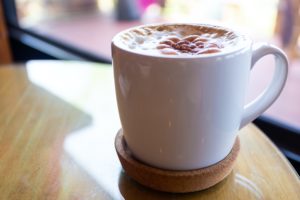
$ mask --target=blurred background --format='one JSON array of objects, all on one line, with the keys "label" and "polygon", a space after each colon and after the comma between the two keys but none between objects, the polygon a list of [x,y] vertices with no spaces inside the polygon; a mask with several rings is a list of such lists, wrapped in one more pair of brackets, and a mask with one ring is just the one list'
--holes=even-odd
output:
[{"label": "blurred background", "polygon": [[[278,100],[255,122],[279,147],[295,166],[300,170],[300,89],[300,56],[299,51],[300,19],[299,0],[254,0],[250,1],[242,0],[2,0],[1,10],[6,29],[0,27],[1,36],[7,36],[8,45],[0,46],[2,53],[6,46],[12,54],[10,59],[4,59],[6,63],[13,62],[24,62],[28,60],[39,59],[81,60],[105,63],[111,63],[110,41],[116,33],[133,26],[150,23],[165,22],[180,22],[209,23],[226,26],[248,35],[256,42],[267,42],[277,45],[285,51],[289,59],[289,72],[287,84]],[[249,90],[248,101],[257,96],[271,80],[274,62],[272,56],[268,56],[258,62],[251,75]]]},{"label": "blurred background", "polygon": [[121,30],[132,26],[146,23],[165,22],[188,22],[207,23],[222,24],[246,33],[257,40],[270,40],[274,34],[278,12],[279,0],[256,0],[250,1],[228,0],[122,0],[16,0],[16,5],[18,22],[21,27],[69,44],[73,46],[106,58],[110,58],[110,41],[115,34]]},{"label": "blurred background", "polygon": [[298,57],[299,9],[299,0],[255,0],[251,1],[235,0],[122,0],[15,0],[13,1],[3,0],[5,13],[9,26],[19,30],[27,31],[31,35],[38,36],[66,49],[75,54],[80,52],[84,55],[92,55],[97,60],[109,62],[111,58],[110,51],[110,41],[115,34],[124,29],[137,25],[149,23],[164,22],[179,22],[210,23],[228,26],[234,29],[251,36],[254,41],[270,41],[284,48],[291,58]]}]

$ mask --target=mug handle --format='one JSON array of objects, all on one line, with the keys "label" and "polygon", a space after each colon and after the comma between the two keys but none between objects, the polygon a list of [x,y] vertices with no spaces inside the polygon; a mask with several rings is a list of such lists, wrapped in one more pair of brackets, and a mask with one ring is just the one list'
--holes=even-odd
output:
[{"label": "mug handle", "polygon": [[271,83],[268,86],[262,93],[251,102],[244,106],[244,109],[240,126],[240,129],[252,121],[264,112],[268,107],[272,105],[274,101],[278,98],[285,84],[287,78],[288,70],[288,63],[287,58],[283,51],[276,47],[275,46],[263,43],[264,44],[257,44],[252,53],[251,68],[252,69],[256,62],[261,58],[269,54],[275,55],[275,69]]}]

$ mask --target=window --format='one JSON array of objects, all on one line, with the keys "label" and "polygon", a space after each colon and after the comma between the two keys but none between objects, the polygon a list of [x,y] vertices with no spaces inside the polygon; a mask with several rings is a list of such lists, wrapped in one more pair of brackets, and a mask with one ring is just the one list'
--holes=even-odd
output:
[{"label": "window", "polygon": [[[120,31],[127,28],[145,23],[162,22],[203,22],[224,24],[246,32],[253,35],[257,38],[270,38],[273,32],[276,12],[277,1],[265,0],[257,0],[249,2],[245,1],[219,0],[214,1],[206,0],[101,0],[15,0],[14,3],[6,3],[7,4],[16,4],[11,6],[15,8],[14,25],[21,29],[55,42],[55,44],[61,44],[69,50],[73,50],[106,60],[110,60],[110,42],[113,36]],[[252,13],[255,9],[255,15]]]}]

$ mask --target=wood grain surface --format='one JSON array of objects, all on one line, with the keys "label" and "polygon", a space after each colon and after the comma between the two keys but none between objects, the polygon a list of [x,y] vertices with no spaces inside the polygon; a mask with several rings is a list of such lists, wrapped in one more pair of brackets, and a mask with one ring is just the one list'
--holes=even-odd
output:
[{"label": "wood grain surface", "polygon": [[140,185],[127,176],[122,169],[114,148],[114,138],[120,126],[114,93],[113,74],[111,66],[92,63],[59,61],[32,61],[22,65],[16,65],[0,67],[0,200],[15,199],[29,200],[40,199],[130,199],[134,200],[163,199],[187,200],[210,199],[282,199],[295,200],[300,199],[300,186],[299,177],[286,159],[266,136],[251,123],[239,132],[241,147],[240,153],[232,173],[223,181],[212,188],[199,192],[184,194],[172,194],[155,191]]}]

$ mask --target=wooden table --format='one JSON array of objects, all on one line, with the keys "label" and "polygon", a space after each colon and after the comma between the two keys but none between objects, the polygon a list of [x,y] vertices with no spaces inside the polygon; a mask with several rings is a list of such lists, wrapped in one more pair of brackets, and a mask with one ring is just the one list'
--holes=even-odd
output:
[{"label": "wooden table", "polygon": [[8,200],[13,199],[23,200],[40,199],[141,199],[179,199],[191,200],[202,199],[300,199],[300,182],[298,176],[288,161],[261,131],[251,124],[240,131],[241,151],[232,173],[224,181],[205,191],[181,195],[158,192],[144,187],[131,180],[122,170],[114,148],[114,138],[117,131],[120,127],[114,91],[112,66],[82,62],[42,61],[32,61],[22,65],[16,65],[0,67],[0,199]]}]

